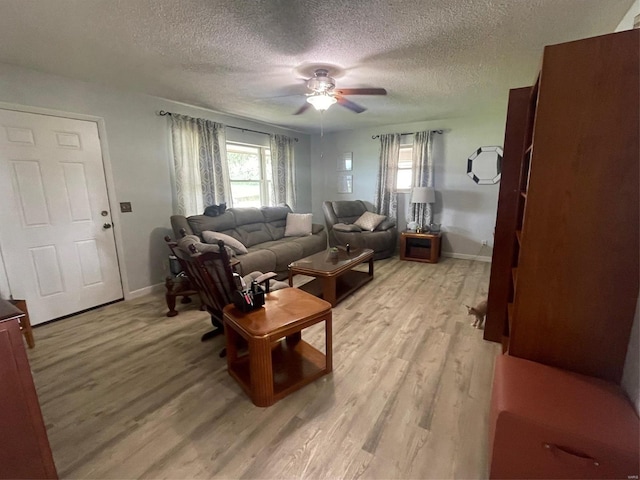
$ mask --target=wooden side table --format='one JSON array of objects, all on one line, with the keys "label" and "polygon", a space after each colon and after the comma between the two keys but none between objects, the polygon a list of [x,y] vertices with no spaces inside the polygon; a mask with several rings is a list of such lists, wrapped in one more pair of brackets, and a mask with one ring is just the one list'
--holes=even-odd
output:
[{"label": "wooden side table", "polygon": [[441,233],[418,233],[410,231],[402,231],[400,237],[400,259],[414,261],[432,263],[437,263],[441,254]]},{"label": "wooden side table", "polygon": [[[256,406],[265,407],[273,404],[282,398],[332,371],[332,311],[329,303],[297,288],[286,288],[266,294],[265,306],[244,314],[232,304],[225,307],[223,313],[226,341],[228,372],[240,385]],[[301,339],[301,330],[321,322],[325,322],[325,355]],[[248,343],[248,353],[239,357],[237,345],[241,337]]]}]

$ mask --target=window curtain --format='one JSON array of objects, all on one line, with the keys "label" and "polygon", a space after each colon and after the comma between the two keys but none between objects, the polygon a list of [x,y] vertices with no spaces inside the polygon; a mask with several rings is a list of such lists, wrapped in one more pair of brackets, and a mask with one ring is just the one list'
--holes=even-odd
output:
[{"label": "window curtain", "polygon": [[295,210],[296,201],[295,188],[295,171],[294,156],[293,139],[283,135],[270,135],[271,177],[270,199],[273,205],[277,205],[285,203]]},{"label": "window curtain", "polygon": [[171,126],[173,150],[175,190],[177,203],[176,208],[178,214],[189,215],[202,214],[207,206],[225,202],[231,207],[231,192],[226,155],[226,143],[225,126],[205,119],[195,118],[177,114],[171,114]]},{"label": "window curtain", "polygon": [[380,136],[380,160],[375,199],[375,207],[378,213],[393,218],[397,218],[397,177],[401,135],[399,134],[385,134]]},{"label": "window curtain", "polygon": [[[434,167],[432,157],[433,135],[432,131],[422,131],[414,134],[413,145],[412,172],[412,187],[434,187],[433,176]],[[419,224],[427,226],[432,223],[432,204],[410,204],[410,217]]]}]

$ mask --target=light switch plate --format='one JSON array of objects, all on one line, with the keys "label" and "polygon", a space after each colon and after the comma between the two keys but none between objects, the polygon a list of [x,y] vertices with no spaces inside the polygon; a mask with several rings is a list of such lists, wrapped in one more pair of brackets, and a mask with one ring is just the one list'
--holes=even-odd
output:
[{"label": "light switch plate", "polygon": [[122,213],[127,213],[132,212],[132,209],[131,202],[121,202],[120,204],[120,208]]}]

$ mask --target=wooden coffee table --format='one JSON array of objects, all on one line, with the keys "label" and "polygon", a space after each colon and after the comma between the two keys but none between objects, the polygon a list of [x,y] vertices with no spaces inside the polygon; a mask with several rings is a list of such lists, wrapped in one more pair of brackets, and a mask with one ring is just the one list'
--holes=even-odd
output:
[{"label": "wooden coffee table", "polygon": [[[232,304],[225,307],[223,313],[226,342],[228,372],[242,387],[256,406],[266,407],[322,376],[332,371],[332,311],[329,303],[296,288],[286,288],[266,294],[265,306],[244,314]],[[325,354],[301,339],[301,330],[321,322],[325,322]],[[248,354],[238,355],[238,342],[241,337],[248,343]]]},{"label": "wooden coffee table", "polygon": [[[313,281],[301,286],[301,289],[320,297],[329,302],[333,307],[347,296],[373,279],[374,274],[373,257],[373,249],[362,249],[350,252],[340,249],[336,256],[332,256],[329,251],[320,252],[291,263],[289,267],[289,285],[293,286],[293,277],[297,274],[301,274],[316,277]],[[368,272],[353,270],[356,266],[368,261]]]}]

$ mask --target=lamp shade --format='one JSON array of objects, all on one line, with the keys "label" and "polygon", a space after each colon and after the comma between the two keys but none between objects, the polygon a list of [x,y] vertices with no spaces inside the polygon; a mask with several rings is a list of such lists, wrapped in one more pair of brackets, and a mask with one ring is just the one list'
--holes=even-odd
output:
[{"label": "lamp shade", "polygon": [[411,198],[410,202],[413,203],[425,204],[428,203],[435,203],[435,190],[431,187],[413,187],[411,194]]},{"label": "lamp shade", "polygon": [[337,101],[335,97],[328,95],[325,93],[320,93],[312,95],[307,98],[307,102],[313,105],[315,109],[321,111],[326,110]]}]

